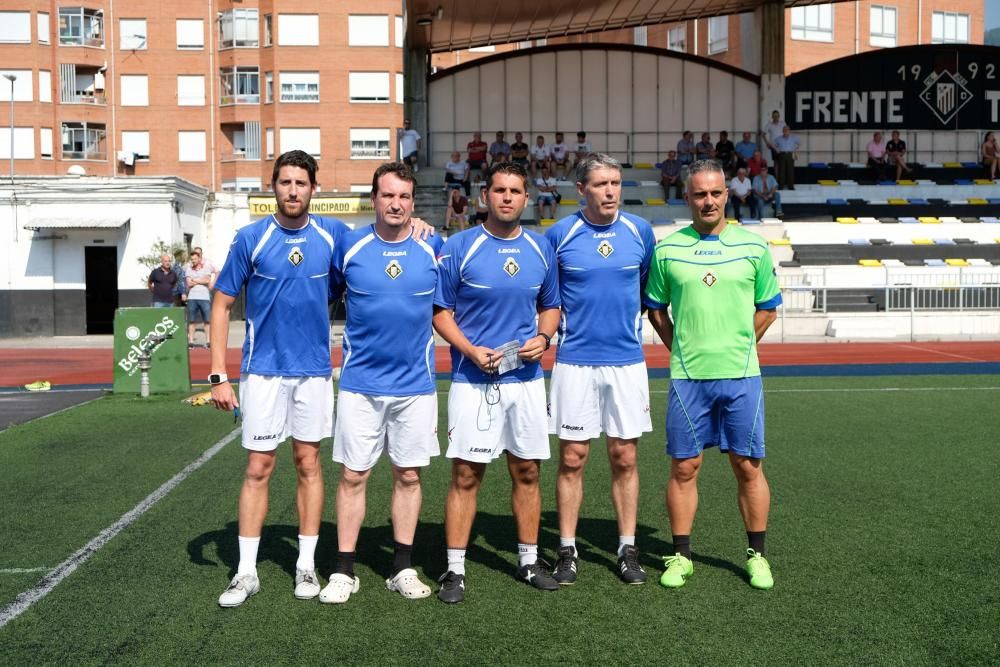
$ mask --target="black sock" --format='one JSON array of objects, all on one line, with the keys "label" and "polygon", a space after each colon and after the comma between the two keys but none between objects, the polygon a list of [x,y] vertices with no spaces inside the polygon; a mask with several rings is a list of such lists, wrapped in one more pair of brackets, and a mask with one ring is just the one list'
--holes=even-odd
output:
[{"label": "black sock", "polygon": [[404,544],[394,541],[394,551],[393,574],[397,574],[404,569],[411,568],[411,558],[413,546]]},{"label": "black sock", "polygon": [[766,531],[759,531],[755,532],[747,531],[747,535],[749,547],[759,554],[764,555],[765,551],[765,545]]},{"label": "black sock", "polygon": [[679,554],[689,559],[691,558],[690,535],[673,535],[672,537],[675,554]]},{"label": "black sock", "polygon": [[335,570],[335,574],[342,574],[354,577],[354,564],[356,556],[356,552],[354,551],[348,552],[338,551],[337,554]]}]

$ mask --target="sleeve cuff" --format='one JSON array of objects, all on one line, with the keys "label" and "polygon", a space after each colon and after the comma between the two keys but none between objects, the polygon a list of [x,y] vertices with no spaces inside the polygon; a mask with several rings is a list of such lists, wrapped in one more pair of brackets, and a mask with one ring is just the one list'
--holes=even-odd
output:
[{"label": "sleeve cuff", "polygon": [[642,300],[643,304],[647,309],[654,310],[662,310],[667,309],[668,305],[659,302],[653,299],[648,296],[644,296]]},{"label": "sleeve cuff", "polygon": [[782,299],[780,291],[773,297],[767,301],[756,304],[756,310],[773,310],[778,306],[782,304]]}]

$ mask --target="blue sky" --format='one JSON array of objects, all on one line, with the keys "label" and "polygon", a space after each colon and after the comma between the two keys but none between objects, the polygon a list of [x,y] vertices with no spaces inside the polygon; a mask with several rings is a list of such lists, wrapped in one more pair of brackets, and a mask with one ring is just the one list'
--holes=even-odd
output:
[{"label": "blue sky", "polygon": [[985,30],[991,30],[989,29],[1000,27],[1000,0],[984,0],[985,6]]}]

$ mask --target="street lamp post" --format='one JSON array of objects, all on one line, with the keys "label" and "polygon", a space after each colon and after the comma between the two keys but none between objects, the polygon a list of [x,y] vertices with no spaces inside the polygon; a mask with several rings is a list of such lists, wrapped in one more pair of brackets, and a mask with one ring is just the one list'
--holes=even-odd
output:
[{"label": "street lamp post", "polygon": [[12,187],[14,183],[14,142],[15,126],[14,103],[14,84],[17,79],[16,75],[9,73],[2,75],[11,83],[10,102],[10,143],[9,147],[10,157],[10,180]]}]

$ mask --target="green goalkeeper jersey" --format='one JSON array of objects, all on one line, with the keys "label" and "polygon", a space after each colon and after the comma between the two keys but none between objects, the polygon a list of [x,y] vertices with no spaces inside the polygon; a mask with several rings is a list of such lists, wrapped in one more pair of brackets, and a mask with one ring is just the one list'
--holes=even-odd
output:
[{"label": "green goalkeeper jersey", "polygon": [[699,380],[734,379],[760,375],[754,326],[754,313],[758,310],[775,309],[782,301],[770,252],[764,239],[736,225],[727,225],[720,235],[701,235],[691,225],[672,234],[656,245],[643,300],[648,308],[661,310],[671,305],[674,330],[671,352],[671,378]]}]

